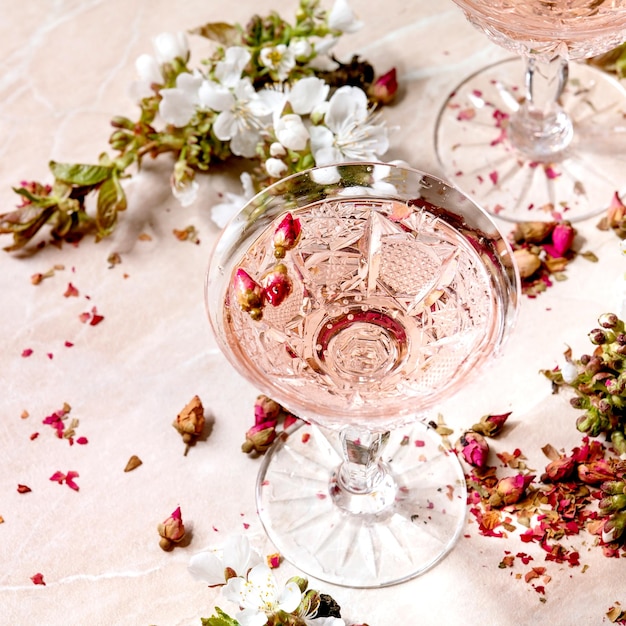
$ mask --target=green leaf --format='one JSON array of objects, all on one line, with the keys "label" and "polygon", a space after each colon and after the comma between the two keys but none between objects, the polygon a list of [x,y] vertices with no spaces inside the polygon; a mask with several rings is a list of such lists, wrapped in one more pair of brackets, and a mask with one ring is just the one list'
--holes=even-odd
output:
[{"label": "green leaf", "polygon": [[196,34],[217,42],[226,47],[232,46],[241,43],[241,36],[239,30],[234,26],[230,24],[222,22],[214,22],[205,24],[190,31],[191,34]]},{"label": "green leaf", "polygon": [[98,231],[100,237],[107,236],[114,228],[117,218],[118,211],[124,211],[127,207],[127,202],[125,193],[115,172],[111,177],[104,181],[100,187],[97,200],[96,224]]},{"label": "green leaf", "polygon": [[56,205],[45,208],[39,207],[29,210],[26,215],[19,216],[18,211],[0,216],[0,233],[13,233],[13,244],[4,248],[7,251],[15,251],[25,246],[37,233],[43,226],[55,213],[58,209]]},{"label": "green leaf", "polygon": [[54,205],[58,203],[58,199],[52,196],[42,196],[34,194],[24,188],[15,188],[14,186],[13,190],[15,193],[28,199],[30,203],[36,206],[41,207],[48,207]]},{"label": "green leaf", "polygon": [[226,614],[218,607],[215,608],[217,615],[209,618],[201,618],[202,626],[240,626],[239,622]]},{"label": "green leaf", "polygon": [[92,186],[102,182],[110,177],[113,171],[112,167],[97,165],[82,164],[60,163],[50,160],[49,167],[56,179],[73,185],[84,186]]}]

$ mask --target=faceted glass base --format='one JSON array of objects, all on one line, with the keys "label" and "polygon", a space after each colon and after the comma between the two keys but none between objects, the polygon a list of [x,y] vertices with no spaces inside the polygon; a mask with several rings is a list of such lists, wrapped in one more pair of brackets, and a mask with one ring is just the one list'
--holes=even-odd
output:
[{"label": "faceted glass base", "polygon": [[440,114],[436,129],[436,146],[438,157],[450,181],[491,214],[510,221],[541,221],[562,220],[577,221],[607,211],[614,193],[626,193],[626,179],[623,173],[626,166],[626,92],[619,82],[606,73],[588,65],[570,63],[569,80],[559,102],[573,122],[573,139],[564,151],[545,157],[528,156],[515,148],[510,140],[510,122],[524,96],[525,65],[522,59],[513,59],[494,64],[469,77],[450,94]]},{"label": "faceted glass base", "polygon": [[270,538],[282,556],[308,575],[327,582],[350,587],[369,588],[391,585],[417,576],[434,565],[449,552],[461,534],[465,521],[467,495],[462,467],[454,453],[444,449],[439,434],[420,422],[408,428],[392,431],[382,454],[381,465],[387,471],[380,485],[369,494],[340,492],[337,478],[342,456],[339,434],[305,423],[274,444],[264,459],[257,484],[257,501],[260,518]]}]

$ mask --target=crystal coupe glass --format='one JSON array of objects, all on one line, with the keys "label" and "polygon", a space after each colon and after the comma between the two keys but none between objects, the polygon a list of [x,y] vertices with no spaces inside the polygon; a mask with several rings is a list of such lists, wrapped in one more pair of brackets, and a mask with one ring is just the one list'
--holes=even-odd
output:
[{"label": "crystal coupe glass", "polygon": [[586,64],[569,62],[583,60],[607,51],[626,40],[626,0],[453,0],[464,12],[467,19],[497,44],[517,54],[518,58],[497,63],[476,72],[454,90],[441,111],[436,130],[437,153],[449,179],[491,213],[512,221],[566,219],[574,222],[607,210],[613,195],[626,191],[626,178],[623,173],[626,165],[626,93],[619,82],[601,70]]},{"label": "crystal coupe glass", "polygon": [[262,391],[302,419],[302,425],[280,437],[264,457],[257,485],[257,506],[263,525],[281,555],[307,574],[332,583],[354,587],[378,587],[409,579],[430,567],[449,551],[463,528],[466,506],[464,475],[458,459],[424,417],[428,409],[464,385],[470,376],[497,352],[515,317],[519,282],[509,246],[489,217],[466,197],[438,179],[409,168],[373,163],[356,163],[316,168],[281,180],[254,197],[225,228],[211,257],[206,286],[207,309],[220,348],[238,371]]}]

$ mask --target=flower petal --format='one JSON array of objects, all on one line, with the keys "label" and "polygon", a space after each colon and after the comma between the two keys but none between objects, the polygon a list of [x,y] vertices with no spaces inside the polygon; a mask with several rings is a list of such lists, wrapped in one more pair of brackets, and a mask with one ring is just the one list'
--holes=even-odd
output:
[{"label": "flower petal", "polygon": [[193,555],[189,561],[188,570],[194,579],[202,581],[207,583],[211,586],[223,584],[226,582],[224,572],[225,568],[222,560],[215,551],[208,551]]},{"label": "flower petal", "polygon": [[162,100],[159,106],[159,111],[164,120],[168,123],[178,127],[183,127],[188,124],[195,112],[195,105],[181,89],[175,88],[161,90]]},{"label": "flower petal", "polygon": [[330,87],[325,81],[316,77],[312,76],[301,79],[294,84],[287,98],[291,105],[295,114],[305,115],[311,113],[316,106],[326,100]]}]

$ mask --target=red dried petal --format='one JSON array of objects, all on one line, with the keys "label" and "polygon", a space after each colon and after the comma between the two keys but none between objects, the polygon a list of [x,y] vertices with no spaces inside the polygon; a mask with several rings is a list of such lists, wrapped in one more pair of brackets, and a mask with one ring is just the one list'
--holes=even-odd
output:
[{"label": "red dried petal", "polygon": [[80,445],[84,445],[88,443],[88,439],[86,437],[82,436],[76,439],[76,443]]},{"label": "red dried petal", "polygon": [[32,491],[27,485],[19,484],[18,483],[17,490],[20,493],[27,493]]},{"label": "red dried petal", "polygon": [[45,586],[46,584],[43,577],[43,574],[39,573],[37,573],[30,578],[32,582],[36,585],[41,585]]},{"label": "red dried petal", "polygon": [[29,348],[27,348],[22,351],[21,356],[25,358],[30,356],[33,354],[33,350]]},{"label": "red dried petal", "polygon": [[70,281],[67,287],[66,291],[63,293],[64,297],[77,297],[79,294],[78,288],[77,290]]},{"label": "red dried petal", "polygon": [[73,479],[79,477],[79,476],[78,472],[72,471],[68,471],[65,482],[72,489],[76,491],[80,490],[78,485],[77,485]]},{"label": "red dried petal", "polygon": [[65,474],[59,471],[56,471],[50,478],[49,480],[59,482],[57,483],[61,484],[64,482],[66,478]]}]

